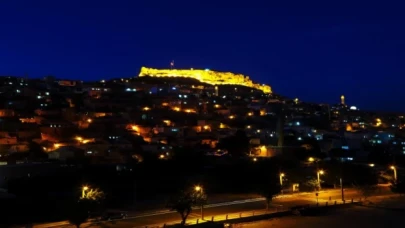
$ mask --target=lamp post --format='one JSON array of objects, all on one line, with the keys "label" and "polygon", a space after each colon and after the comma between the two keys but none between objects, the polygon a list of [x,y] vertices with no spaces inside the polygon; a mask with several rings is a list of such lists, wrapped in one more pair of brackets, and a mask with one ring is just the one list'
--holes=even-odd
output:
[{"label": "lamp post", "polygon": [[393,170],[394,174],[394,180],[396,183],[397,179],[397,170],[395,166],[393,166],[389,167]]},{"label": "lamp post", "polygon": [[283,177],[286,175],[284,173],[280,173],[279,178],[280,178],[280,182],[281,192],[283,195]]},{"label": "lamp post", "polygon": [[[195,191],[201,194],[200,198],[202,197],[203,193],[203,188],[200,186],[195,186]],[[201,212],[201,219],[204,219],[203,212],[203,204],[202,201],[200,206],[201,206],[200,210],[201,210],[200,214]]]},{"label": "lamp post", "polygon": [[82,198],[85,198],[85,192],[90,188],[87,186],[83,186],[82,189]]},{"label": "lamp post", "polygon": [[318,170],[317,173],[317,178],[319,187],[319,191],[321,188],[321,184],[320,175],[323,175],[324,173],[324,171],[322,170]]}]

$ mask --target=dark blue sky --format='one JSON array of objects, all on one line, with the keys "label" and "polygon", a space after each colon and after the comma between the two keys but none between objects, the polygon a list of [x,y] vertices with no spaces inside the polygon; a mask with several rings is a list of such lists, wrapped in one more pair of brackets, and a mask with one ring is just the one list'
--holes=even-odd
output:
[{"label": "dark blue sky", "polygon": [[217,0],[38,0],[0,1],[0,75],[8,75],[40,77],[50,74],[63,78],[82,79],[97,79],[137,75],[142,65],[153,67],[167,67],[173,58],[178,68],[208,68],[221,71],[231,71],[246,74],[258,82],[270,84],[275,92],[308,101],[336,103],[341,94],[345,94],[349,103],[364,109],[378,110],[405,111],[405,94],[403,90],[405,83],[405,3],[390,1],[330,1]]}]

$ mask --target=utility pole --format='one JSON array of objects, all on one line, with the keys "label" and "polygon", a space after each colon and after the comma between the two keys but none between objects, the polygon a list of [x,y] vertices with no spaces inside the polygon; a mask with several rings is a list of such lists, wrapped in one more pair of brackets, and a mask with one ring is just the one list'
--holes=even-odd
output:
[{"label": "utility pole", "polygon": [[343,163],[341,160],[340,167],[340,180],[341,192],[341,196],[343,203],[345,200],[344,195],[343,180]]}]

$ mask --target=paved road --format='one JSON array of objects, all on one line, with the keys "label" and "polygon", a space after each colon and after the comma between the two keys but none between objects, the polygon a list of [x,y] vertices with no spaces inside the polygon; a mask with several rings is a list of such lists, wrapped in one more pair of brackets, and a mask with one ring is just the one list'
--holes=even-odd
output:
[{"label": "paved road", "polygon": [[[175,222],[180,220],[179,214],[171,211],[164,210],[151,213],[147,213],[123,220],[104,223],[102,227],[120,228],[123,227],[140,227],[153,224],[159,224]],[[210,219],[214,216],[243,212],[244,213],[251,213],[254,211],[261,211],[265,209],[266,205],[264,199],[253,199],[249,200],[208,205],[203,210],[205,219]],[[288,208],[299,205],[316,204],[317,200],[315,193],[308,193],[306,194],[301,194],[281,196],[273,200],[270,210],[288,209]],[[318,200],[319,204],[330,203],[334,203],[334,201],[341,201],[341,190],[330,190],[328,191],[321,191],[318,196]],[[353,198],[359,200],[360,196],[355,190],[347,189],[345,192],[345,199],[349,201]],[[193,210],[188,219],[193,220],[200,218],[200,209],[197,208]],[[389,194],[390,192],[387,188],[379,192],[380,195]],[[81,227],[100,227],[96,225],[84,224]]]}]

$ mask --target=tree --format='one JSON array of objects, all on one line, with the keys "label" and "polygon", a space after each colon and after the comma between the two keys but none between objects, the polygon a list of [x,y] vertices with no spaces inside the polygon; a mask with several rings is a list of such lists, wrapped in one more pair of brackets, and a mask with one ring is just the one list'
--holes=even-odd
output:
[{"label": "tree", "polygon": [[34,161],[38,160],[42,160],[47,158],[48,156],[44,151],[43,149],[38,143],[31,141],[28,146],[29,148],[29,156],[30,160],[34,160]]},{"label": "tree", "polygon": [[354,188],[355,188],[357,192],[363,196],[365,200],[376,192],[378,188],[377,185],[367,184],[359,185],[355,185],[354,183]]},{"label": "tree", "polygon": [[304,181],[304,185],[308,187],[311,191],[317,191],[319,188],[319,184],[317,179],[316,178],[312,178],[310,179],[305,182]]},{"label": "tree", "polygon": [[92,201],[99,202],[104,199],[105,195],[104,192],[98,189],[90,189],[86,191],[85,191],[81,198],[81,200],[87,200]]},{"label": "tree", "polygon": [[401,194],[405,194],[405,180],[403,180],[399,182],[397,181],[393,181],[392,180],[391,185],[390,187],[392,192]]},{"label": "tree", "polygon": [[68,214],[68,220],[70,224],[74,225],[78,228],[79,228],[81,224],[87,221],[88,217],[88,212],[86,204],[83,204],[83,203],[79,201],[72,206]]},{"label": "tree", "polygon": [[189,191],[184,191],[170,198],[166,206],[168,208],[179,213],[181,217],[181,225],[184,226],[186,222],[186,220],[188,216],[191,212],[193,206],[202,205],[206,200],[206,196],[203,192],[191,190]]},{"label": "tree", "polygon": [[270,205],[273,199],[279,194],[281,190],[281,186],[272,181],[264,184],[260,186],[259,192],[259,196],[260,195],[266,199],[266,209],[269,210]]},{"label": "tree", "polygon": [[249,152],[250,142],[249,144],[249,139],[246,134],[244,130],[238,130],[235,134],[235,135],[225,138],[224,139],[220,141],[218,148],[222,149],[226,149],[229,153],[231,155],[238,157],[242,157],[246,156]]},{"label": "tree", "polygon": [[97,210],[102,210],[102,203],[105,198],[105,196],[104,192],[96,188],[90,188],[86,187],[89,189],[83,191],[81,196],[78,202],[79,202],[82,207],[86,209],[87,212],[93,212]]}]

